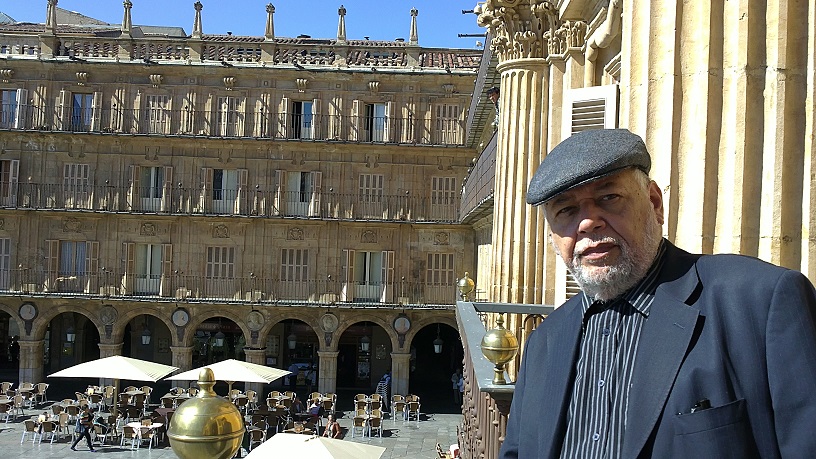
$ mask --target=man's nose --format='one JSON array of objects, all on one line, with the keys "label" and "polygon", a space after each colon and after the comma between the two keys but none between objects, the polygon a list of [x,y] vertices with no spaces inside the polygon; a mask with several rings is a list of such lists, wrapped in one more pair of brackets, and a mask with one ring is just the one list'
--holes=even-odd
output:
[{"label": "man's nose", "polygon": [[606,223],[604,218],[602,209],[593,203],[589,204],[582,204],[579,213],[578,233],[593,233],[605,227]]}]

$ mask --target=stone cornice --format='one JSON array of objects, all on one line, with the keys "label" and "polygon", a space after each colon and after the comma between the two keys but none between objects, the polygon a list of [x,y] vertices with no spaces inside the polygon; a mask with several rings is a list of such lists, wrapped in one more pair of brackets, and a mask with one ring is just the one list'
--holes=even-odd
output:
[{"label": "stone cornice", "polygon": [[558,27],[558,10],[551,2],[542,0],[488,0],[483,4],[479,4],[473,11],[478,14],[477,24],[487,28],[491,37],[491,47],[497,54],[500,62],[507,60],[533,58],[545,58],[549,52],[549,37],[554,36]]}]

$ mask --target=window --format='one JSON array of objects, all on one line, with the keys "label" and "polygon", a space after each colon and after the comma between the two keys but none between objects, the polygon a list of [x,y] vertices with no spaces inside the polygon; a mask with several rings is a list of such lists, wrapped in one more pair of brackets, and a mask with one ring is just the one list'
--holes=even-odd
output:
[{"label": "window", "polygon": [[170,134],[170,129],[169,95],[148,95],[146,101],[147,134]]},{"label": "window", "polygon": [[156,166],[140,167],[140,182],[142,185],[139,194],[142,199],[161,199],[164,185],[164,167]]},{"label": "window", "polygon": [[94,98],[93,94],[74,93],[72,94],[71,115],[71,120],[70,131],[91,131],[93,118],[93,106]]},{"label": "window", "polygon": [[0,90],[0,128],[9,129],[17,127],[16,124],[16,116],[18,108],[17,94],[17,90]]},{"label": "window", "polygon": [[461,111],[458,105],[450,104],[437,104],[435,110],[435,131],[437,138],[437,143],[447,145],[458,145],[463,143],[463,134],[460,119]]},{"label": "window", "polygon": [[313,124],[314,126],[313,102],[309,101],[295,101],[292,105],[292,109],[290,126],[292,126],[292,134],[289,138],[298,139],[313,139],[314,137]]},{"label": "window", "polygon": [[432,177],[430,202],[431,206],[430,211],[431,213],[430,218],[434,220],[450,221],[456,219],[457,205],[457,193],[455,179],[454,177]]},{"label": "window", "polygon": [[234,247],[207,247],[206,277],[209,279],[234,279]]},{"label": "window", "polygon": [[8,290],[10,286],[11,264],[11,243],[9,238],[0,238],[0,290]]},{"label": "window", "polygon": [[356,218],[383,218],[383,190],[384,176],[379,174],[361,174],[359,177],[359,183],[358,196],[356,205],[357,209]]},{"label": "window", "polygon": [[454,267],[454,253],[429,253],[427,259],[425,298],[425,302],[430,303],[444,303],[452,301],[455,297],[454,287],[456,283]]},{"label": "window", "polygon": [[386,104],[381,103],[365,104],[365,113],[363,123],[364,137],[364,141],[379,142],[386,142],[387,116]]},{"label": "window", "polygon": [[320,215],[320,200],[319,189],[322,176],[320,172],[290,171],[280,171],[278,177],[285,177],[283,184],[279,183],[279,188],[285,189],[285,200],[286,204],[285,209],[286,215],[301,216],[315,216]]},{"label": "window", "polygon": [[280,277],[281,281],[304,281],[308,280],[308,249],[282,249],[281,254],[282,259]]},{"label": "window", "polygon": [[0,205],[5,206],[16,206],[16,201],[19,166],[19,160],[0,160]]},{"label": "window", "polygon": [[137,244],[135,256],[135,276],[136,280],[135,293],[159,293],[160,281],[161,280],[163,255],[162,250],[162,245],[158,244]]},{"label": "window", "polygon": [[90,208],[88,202],[90,193],[89,164],[77,164],[69,163],[64,165],[63,186],[63,190],[66,208]]},{"label": "window", "polygon": [[204,179],[202,193],[206,213],[229,214],[242,214],[246,212],[247,204],[246,188],[249,172],[245,169],[223,169],[203,168]]},{"label": "window", "polygon": [[346,301],[356,300],[361,301],[373,301],[388,302],[393,301],[393,294],[395,251],[366,251],[344,250],[344,274],[345,280],[343,289],[341,293],[341,300]]},{"label": "window", "polygon": [[215,135],[226,137],[240,136],[239,123],[238,98],[230,96],[218,97],[218,106],[216,112],[216,131]]},{"label": "window", "polygon": [[565,92],[564,108],[565,112],[564,123],[562,134],[565,138],[575,133],[592,129],[602,129],[617,128],[618,111],[617,107],[618,91],[618,85],[607,85],[572,89]]}]

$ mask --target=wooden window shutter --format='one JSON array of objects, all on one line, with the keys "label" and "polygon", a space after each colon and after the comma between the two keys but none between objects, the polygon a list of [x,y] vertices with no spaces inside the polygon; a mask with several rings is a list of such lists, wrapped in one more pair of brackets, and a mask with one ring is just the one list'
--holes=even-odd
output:
[{"label": "wooden window shutter", "polygon": [[90,130],[94,132],[100,132],[102,129],[102,106],[103,92],[94,92],[93,96],[92,107],[92,118]]},{"label": "wooden window shutter", "polygon": [[164,166],[164,180],[162,193],[161,208],[162,212],[170,212],[171,208],[173,189],[173,166]]},{"label": "wooden window shutter", "polygon": [[286,185],[286,170],[275,170],[275,189],[273,207],[274,205],[273,215],[280,215],[284,213]]},{"label": "wooden window shutter", "polygon": [[289,138],[290,132],[290,126],[291,122],[290,117],[290,109],[291,105],[289,97],[282,97],[279,108],[278,123],[278,138]]},{"label": "wooden window shutter", "polygon": [[141,166],[137,165],[130,165],[131,173],[130,200],[130,205],[131,209],[138,210],[141,208],[140,203],[141,193],[140,186],[141,170]]},{"label": "wooden window shutter", "polygon": [[159,292],[160,296],[171,296],[172,288],[172,244],[162,244],[162,257],[160,285]]},{"label": "wooden window shutter", "polygon": [[321,99],[315,98],[312,102],[312,139],[324,139],[325,137],[322,132],[321,106]]},{"label": "wooden window shutter", "polygon": [[86,293],[99,294],[99,241],[86,241],[87,247],[85,266],[85,273],[87,277],[87,280],[85,288]]},{"label": "wooden window shutter", "polygon": [[395,110],[395,105],[393,101],[388,101],[385,106],[385,111],[384,142],[392,142],[396,141],[395,136],[395,124],[393,121]]},{"label": "wooden window shutter", "polygon": [[351,125],[351,141],[362,141],[362,134],[361,129],[363,124],[362,122],[362,118],[365,114],[361,112],[362,107],[363,103],[359,100],[353,100],[352,104]]},{"label": "wooden window shutter", "polygon": [[309,216],[320,216],[321,212],[322,176],[322,172],[316,171],[310,172],[311,186],[312,184],[311,196],[309,206]]},{"label": "wooden window shutter", "polygon": [[17,102],[14,123],[13,127],[16,129],[21,129],[32,126],[28,122],[27,118],[28,114],[28,90],[22,88],[17,90]]},{"label": "wooden window shutter", "polygon": [[247,202],[248,196],[247,192],[248,180],[248,169],[238,169],[237,188],[237,192],[234,213],[240,215],[246,215],[248,206]]},{"label": "wooden window shutter", "polygon": [[389,303],[393,302],[394,294],[394,277],[395,251],[382,251],[382,288],[380,301]]},{"label": "wooden window shutter", "polygon": [[17,192],[18,184],[19,166],[20,160],[10,160],[9,163],[10,168],[9,172],[8,183],[8,195],[5,197],[9,198],[7,203],[9,206],[16,207],[17,203]]},{"label": "wooden window shutter", "polygon": [[46,291],[56,291],[56,278],[58,277],[59,269],[59,255],[60,247],[59,240],[47,240],[46,243],[47,247],[45,264],[46,270]]},{"label": "wooden window shutter", "polygon": [[128,295],[134,293],[135,273],[135,244],[133,243],[127,242],[123,244],[123,248],[125,257],[125,265],[122,289],[124,294]]},{"label": "wooden window shutter", "polygon": [[343,263],[343,286],[341,292],[341,301],[353,301],[355,285],[354,280],[354,268],[355,250],[348,249],[344,249],[342,259]]},{"label": "wooden window shutter", "polygon": [[59,102],[60,106],[59,109],[59,120],[57,120],[57,129],[62,130],[68,130],[71,125],[71,115],[72,103],[71,92],[64,89],[60,91]]}]

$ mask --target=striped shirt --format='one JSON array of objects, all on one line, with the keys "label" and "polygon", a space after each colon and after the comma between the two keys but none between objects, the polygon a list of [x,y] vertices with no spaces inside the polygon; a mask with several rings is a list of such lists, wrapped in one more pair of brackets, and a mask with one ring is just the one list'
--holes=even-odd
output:
[{"label": "striped shirt", "polygon": [[657,284],[658,275],[664,262],[665,243],[662,239],[654,262],[644,278],[624,295],[607,302],[591,301],[586,295],[582,295],[584,315],[580,350],[568,413],[567,428],[560,457],[589,459],[596,458],[615,459],[620,457],[627,420],[627,411],[630,385],[642,326],[648,317]]}]

